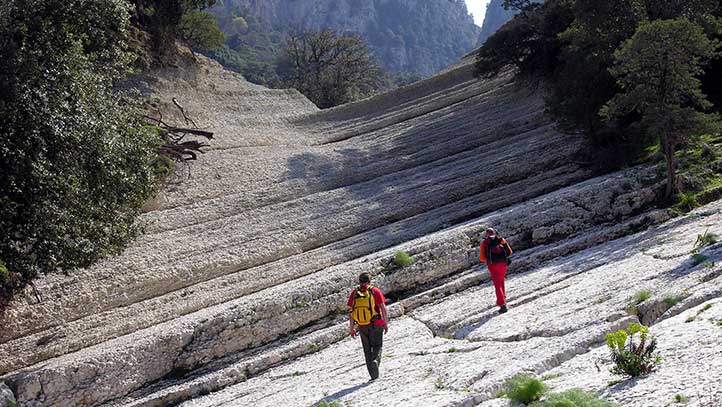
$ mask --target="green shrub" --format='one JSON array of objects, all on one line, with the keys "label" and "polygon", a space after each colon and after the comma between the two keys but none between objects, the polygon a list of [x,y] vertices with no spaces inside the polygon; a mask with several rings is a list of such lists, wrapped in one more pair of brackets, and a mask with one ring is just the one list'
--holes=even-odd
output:
[{"label": "green shrub", "polygon": [[210,50],[222,48],[225,39],[223,32],[219,29],[218,24],[212,14],[203,11],[191,10],[184,14],[178,27],[178,37],[192,49]]},{"label": "green shrub", "polygon": [[[655,338],[649,339],[649,333],[647,327],[637,323],[633,323],[628,327],[627,331],[620,330],[615,333],[611,333],[607,334],[606,339],[607,345],[611,353],[611,358],[614,366],[611,370],[612,373],[634,377],[645,375],[652,372],[661,361],[661,357],[655,353],[657,343]],[[639,342],[635,341],[635,335],[639,334]]]},{"label": "green shrub", "polygon": [[645,289],[646,290],[641,290],[635,293],[630,299],[630,303],[628,306],[627,310],[630,314],[638,316],[641,314],[639,310],[638,305],[650,298],[653,294],[653,292]]},{"label": "green shrub", "polygon": [[674,306],[680,302],[683,298],[682,296],[678,295],[667,295],[663,300],[668,309]]},{"label": "green shrub", "polygon": [[685,213],[690,211],[700,206],[696,193],[690,192],[679,192],[675,197],[675,203],[673,209],[680,213]]},{"label": "green shrub", "polygon": [[397,251],[394,256],[394,263],[398,266],[404,268],[402,267],[407,267],[413,264],[414,260],[412,256],[410,256],[407,252],[403,251]]},{"label": "green shrub", "polygon": [[653,292],[649,290],[640,290],[633,295],[632,299],[633,305],[638,305],[650,298],[653,294]]},{"label": "green shrub", "polygon": [[689,400],[690,399],[686,396],[682,394],[676,394],[674,398],[674,401],[677,403],[681,403],[683,404],[688,402]]},{"label": "green shrub", "polygon": [[694,245],[694,249],[697,250],[713,245],[719,241],[719,237],[716,233],[711,233],[707,230],[702,234],[698,234]]},{"label": "green shrub", "polygon": [[336,400],[332,400],[334,401],[321,401],[313,405],[313,407],[343,407],[343,406],[340,401]]},{"label": "green shrub", "polygon": [[127,73],[133,58],[126,46],[130,16],[130,4],[124,0],[82,0],[67,2],[56,0],[18,0],[0,5],[0,127],[0,231],[0,257],[8,270],[0,278],[0,308],[40,272],[64,271],[88,266],[100,258],[120,251],[140,230],[136,220],[142,204],[157,191],[157,180],[153,167],[161,141],[156,130],[145,122],[142,109],[134,95],[118,93],[113,86]]},{"label": "green shrub", "polygon": [[709,259],[709,257],[705,255],[699,253],[695,253],[691,255],[691,260],[692,258],[694,266],[707,262]]},{"label": "green shrub", "polygon": [[619,406],[615,403],[601,399],[596,393],[584,391],[580,389],[571,389],[561,393],[550,394],[544,401],[533,403],[531,407],[616,407]]},{"label": "green shrub", "polygon": [[548,386],[540,380],[528,375],[518,374],[504,383],[504,391],[509,399],[516,403],[527,405],[532,402],[539,400],[548,390]]}]

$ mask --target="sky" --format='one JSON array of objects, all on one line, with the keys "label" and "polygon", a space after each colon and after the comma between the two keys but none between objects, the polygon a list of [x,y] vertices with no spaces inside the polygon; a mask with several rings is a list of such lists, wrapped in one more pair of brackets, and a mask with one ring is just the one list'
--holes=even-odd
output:
[{"label": "sky", "polygon": [[465,0],[469,11],[474,17],[476,25],[480,26],[482,25],[486,9],[486,7],[490,0]]}]

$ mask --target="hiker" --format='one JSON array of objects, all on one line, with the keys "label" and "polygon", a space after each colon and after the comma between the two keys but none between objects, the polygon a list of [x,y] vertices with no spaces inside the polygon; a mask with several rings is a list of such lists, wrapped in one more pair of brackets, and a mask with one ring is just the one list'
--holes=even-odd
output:
[{"label": "hiker", "polygon": [[379,367],[381,360],[381,355],[383,335],[388,332],[388,317],[385,304],[386,300],[381,290],[371,285],[370,274],[365,272],[360,274],[358,281],[360,285],[351,292],[348,303],[351,310],[350,317],[350,337],[360,334],[366,361],[366,365],[372,381],[379,377]]},{"label": "hiker", "polygon": [[499,314],[507,312],[505,285],[504,281],[507,271],[507,267],[511,262],[510,257],[513,253],[511,247],[505,239],[498,235],[496,231],[492,228],[487,228],[485,239],[481,242],[480,253],[480,262],[486,263],[495,288],[496,298],[496,303],[499,308]]}]

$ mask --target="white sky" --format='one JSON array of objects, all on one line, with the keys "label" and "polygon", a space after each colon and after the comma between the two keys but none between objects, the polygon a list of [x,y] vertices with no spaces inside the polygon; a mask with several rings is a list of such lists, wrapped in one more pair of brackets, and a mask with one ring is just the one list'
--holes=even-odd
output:
[{"label": "white sky", "polygon": [[486,9],[486,7],[490,0],[466,0],[467,7],[470,13],[473,14],[476,25],[480,26],[482,25]]}]

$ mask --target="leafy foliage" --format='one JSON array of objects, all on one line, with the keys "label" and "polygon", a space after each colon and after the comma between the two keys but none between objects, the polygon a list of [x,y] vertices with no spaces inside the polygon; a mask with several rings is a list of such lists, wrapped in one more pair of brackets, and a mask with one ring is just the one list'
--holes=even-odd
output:
[{"label": "leafy foliage", "polygon": [[[612,361],[615,365],[610,371],[615,374],[624,375],[635,377],[651,373],[661,361],[661,357],[655,353],[657,342],[655,338],[649,339],[649,332],[647,327],[634,322],[628,327],[627,331],[622,330],[612,333],[607,334],[606,339],[607,345],[610,350]],[[635,341],[635,335],[639,334],[639,342]]]},{"label": "leafy foliage", "polygon": [[694,244],[694,249],[697,250],[716,244],[719,240],[719,236],[714,233],[710,233],[708,229],[702,234],[698,234]]},{"label": "leafy foliage", "polygon": [[649,290],[640,290],[633,295],[632,299],[633,305],[637,305],[645,301],[650,298],[653,294],[653,292]]},{"label": "leafy foliage", "polygon": [[717,47],[705,34],[703,28],[684,18],[673,20],[658,20],[642,23],[632,37],[614,54],[615,64],[611,70],[622,90],[602,108],[601,115],[608,118],[637,114],[641,125],[649,136],[659,136],[668,165],[666,197],[670,197],[676,188],[676,164],[675,148],[690,135],[714,129],[713,123],[720,119],[715,115],[705,114],[701,111],[712,106],[702,93],[699,77],[703,72],[701,65],[714,56]]},{"label": "leafy foliage", "polygon": [[221,48],[225,40],[225,36],[218,27],[217,22],[210,13],[194,10],[183,15],[181,22],[178,28],[179,38],[189,46],[191,50],[196,49],[209,50]]},{"label": "leafy foliage", "polygon": [[533,407],[616,407],[619,406],[615,403],[601,399],[596,393],[584,391],[576,388],[560,393],[551,394],[543,401],[537,402],[530,405]]},{"label": "leafy foliage", "polygon": [[292,66],[292,76],[289,83],[321,108],[332,107],[370,95],[381,86],[381,72],[360,36],[356,35],[339,35],[329,29],[318,32],[307,32],[288,35],[286,50]]},{"label": "leafy foliage", "polygon": [[164,64],[172,61],[176,50],[174,42],[177,37],[184,15],[195,10],[200,10],[215,4],[215,0],[130,0],[131,4],[135,7],[134,22],[151,35],[153,53],[159,63]]},{"label": "leafy foliage", "polygon": [[402,267],[407,267],[413,264],[414,260],[412,256],[410,256],[407,252],[403,251],[397,251],[394,256],[394,263],[398,266],[404,268]]},{"label": "leafy foliage", "polygon": [[[480,76],[493,76],[509,65],[516,67],[521,77],[537,81],[542,79],[547,88],[546,108],[565,129],[571,131],[584,131],[599,147],[596,154],[601,166],[616,168],[633,163],[641,157],[645,146],[662,139],[662,151],[669,160],[667,196],[675,189],[675,172],[674,147],[685,144],[691,135],[699,134],[705,129],[718,129],[716,116],[704,114],[707,108],[722,111],[722,61],[715,49],[722,36],[721,24],[722,10],[717,0],[660,2],[652,0],[629,1],[625,0],[549,0],[540,5],[527,0],[513,0],[504,3],[522,11],[494,35],[481,47],[477,56],[477,69]],[[663,74],[667,75],[663,86],[653,80]],[[663,89],[665,96],[652,99],[655,92]],[[669,113],[661,117],[660,110]]]},{"label": "leafy foliage", "polygon": [[331,400],[333,401],[321,401],[313,405],[313,407],[343,407],[343,405],[340,401],[336,400]]},{"label": "leafy foliage", "polygon": [[519,374],[506,381],[504,385],[504,389],[506,396],[515,403],[527,405],[535,401],[540,400],[543,395],[548,391],[548,386],[540,380],[528,375]]},{"label": "leafy foliage", "polygon": [[140,107],[127,95],[113,92],[113,81],[124,75],[133,57],[125,49],[130,10],[125,0],[16,0],[0,4],[0,60],[0,152],[0,228],[3,232],[0,238],[0,306],[18,292],[40,272],[67,271],[88,265],[100,258],[119,251],[138,231],[135,219],[140,207],[156,189],[156,175],[152,172],[160,140],[155,129],[145,124]]}]

